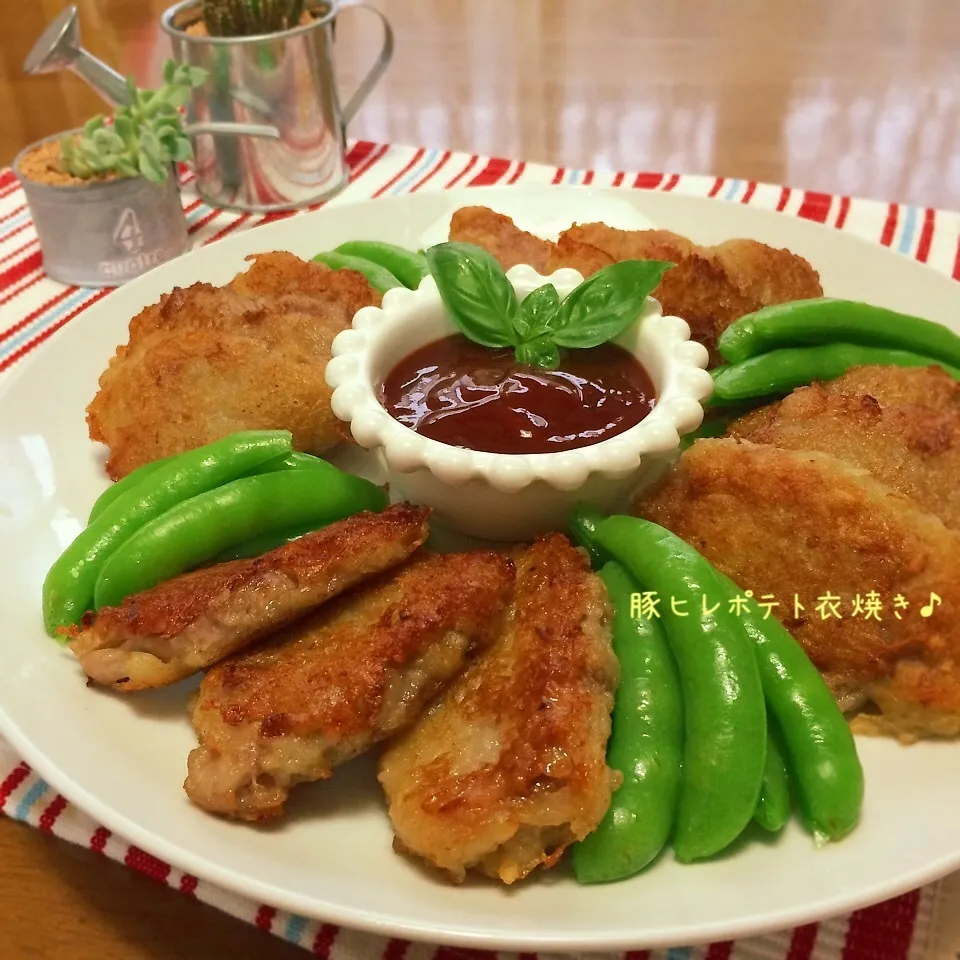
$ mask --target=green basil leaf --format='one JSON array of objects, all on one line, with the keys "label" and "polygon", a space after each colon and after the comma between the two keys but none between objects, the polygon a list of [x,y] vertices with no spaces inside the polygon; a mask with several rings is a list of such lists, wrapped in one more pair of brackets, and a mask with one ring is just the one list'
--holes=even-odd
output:
[{"label": "green basil leaf", "polygon": [[643,309],[645,300],[658,286],[665,272],[675,265],[667,262],[640,260],[627,260],[605,267],[574,289],[561,305],[556,328],[552,331],[552,339],[558,346],[582,349],[593,347],[613,339],[621,333],[637,319]]},{"label": "green basil leaf", "polygon": [[426,250],[425,254],[430,271],[436,283],[441,297],[455,325],[472,341],[488,347],[515,346],[519,341],[515,326],[520,314],[520,306],[512,285],[497,261],[483,249],[466,243],[449,242],[439,244]]},{"label": "green basil leaf", "polygon": [[559,350],[547,334],[520,344],[516,349],[515,355],[518,362],[525,365],[534,366],[550,369],[555,369],[559,366],[560,360]]},{"label": "green basil leaf", "polygon": [[517,331],[524,340],[533,339],[547,332],[556,319],[560,308],[560,298],[556,289],[552,284],[548,283],[534,290],[520,303],[520,316],[516,324]]}]

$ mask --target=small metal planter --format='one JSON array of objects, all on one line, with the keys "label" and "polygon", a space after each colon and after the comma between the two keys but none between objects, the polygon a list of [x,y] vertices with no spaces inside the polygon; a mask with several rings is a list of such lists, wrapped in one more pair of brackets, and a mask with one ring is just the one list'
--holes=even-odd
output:
[{"label": "small metal planter", "polygon": [[[175,172],[163,183],[154,183],[143,178],[123,178],[74,186],[54,186],[29,179],[20,172],[21,158],[36,147],[36,142],[20,153],[14,161],[14,168],[25,191],[43,255],[44,271],[52,278],[62,283],[90,287],[119,285],[186,251],[190,244]],[[59,134],[38,143],[61,139],[66,134]]]},{"label": "small metal planter", "polygon": [[[188,33],[188,28],[202,19],[199,0],[185,0],[163,13],[162,26],[171,39],[174,59],[208,70],[208,81],[194,91],[187,115],[195,130],[192,137],[199,194],[211,205],[254,211],[290,209],[321,201],[340,191],[347,181],[345,157],[345,127],[388,65],[393,49],[392,31],[385,17],[373,7],[365,7],[382,20],[385,40],[377,61],[348,102],[341,108],[333,73],[333,26],[340,9],[338,0],[315,0],[305,6],[313,21],[285,31],[260,36],[224,37]],[[216,132],[200,132],[209,124],[256,124],[276,127],[275,136],[258,136],[221,126]],[[353,2],[347,9],[367,6]]]}]

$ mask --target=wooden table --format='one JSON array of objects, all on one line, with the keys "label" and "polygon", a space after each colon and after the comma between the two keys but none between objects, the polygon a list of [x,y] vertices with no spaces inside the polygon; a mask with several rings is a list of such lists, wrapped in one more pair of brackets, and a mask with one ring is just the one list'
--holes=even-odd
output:
[{"label": "wooden table", "polygon": [[[352,136],[454,148],[578,167],[705,173],[778,182],[813,189],[960,209],[960,7],[955,0],[812,0],[789,4],[755,0],[678,0],[660,4],[614,0],[378,0],[397,30],[395,64],[350,128]],[[0,959],[58,956],[61,960],[202,960],[215,956],[268,960],[303,956],[301,952],[98,857],[0,818]],[[5,21],[0,41],[0,164],[28,142],[77,124],[103,105],[71,76],[24,78],[19,67],[33,41],[62,4],[60,0],[24,0]],[[79,0],[85,46],[143,83],[154,81],[165,53],[156,24],[164,0]],[[337,42],[343,90],[351,90],[380,43],[376,25],[360,11],[343,16]]]}]

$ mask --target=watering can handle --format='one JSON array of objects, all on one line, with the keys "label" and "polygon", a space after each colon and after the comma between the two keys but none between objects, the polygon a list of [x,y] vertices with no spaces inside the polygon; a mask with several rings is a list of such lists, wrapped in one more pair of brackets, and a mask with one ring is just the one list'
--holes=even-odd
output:
[{"label": "watering can handle", "polygon": [[344,127],[351,121],[359,108],[370,93],[388,66],[392,58],[394,47],[394,38],[391,26],[385,15],[375,7],[365,2],[355,2],[344,6],[340,12],[350,9],[365,9],[376,15],[382,22],[384,34],[383,44],[376,60],[371,68],[342,109],[342,123]]}]

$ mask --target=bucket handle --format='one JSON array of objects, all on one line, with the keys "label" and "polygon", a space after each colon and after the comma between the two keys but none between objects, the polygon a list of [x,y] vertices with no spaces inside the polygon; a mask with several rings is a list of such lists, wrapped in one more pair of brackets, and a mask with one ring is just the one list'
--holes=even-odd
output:
[{"label": "bucket handle", "polygon": [[366,2],[354,2],[345,5],[338,11],[338,15],[347,9],[365,9],[376,15],[382,23],[384,35],[382,47],[373,65],[342,109],[342,123],[344,127],[351,121],[359,108],[370,93],[388,66],[392,58],[394,47],[394,35],[388,19],[380,10]]}]

